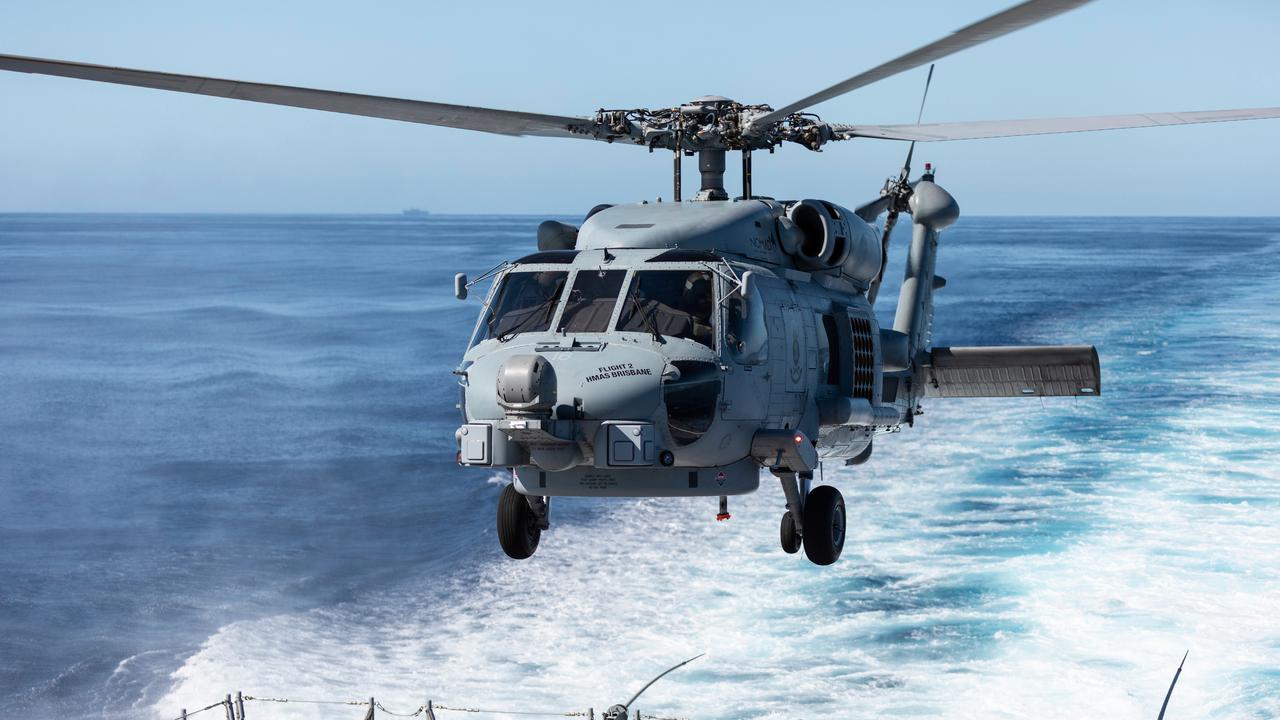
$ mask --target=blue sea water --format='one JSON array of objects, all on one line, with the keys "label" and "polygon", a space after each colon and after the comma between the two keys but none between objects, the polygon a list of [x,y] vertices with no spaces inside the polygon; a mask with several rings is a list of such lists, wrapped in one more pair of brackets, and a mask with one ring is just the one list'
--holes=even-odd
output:
[{"label": "blue sea water", "polygon": [[[941,241],[937,344],[1096,343],[1103,358],[1101,399],[935,400],[913,430],[879,439],[872,463],[824,472],[850,504],[850,535],[840,564],[820,569],[776,547],[781,494],[767,475],[758,494],[732,500],[733,520],[715,523],[715,500],[560,501],[537,556],[521,564],[502,557],[491,525],[502,476],[454,466],[455,367],[479,307],[452,299],[451,274],[480,271],[531,249],[538,217],[0,215],[0,706],[12,717],[169,718],[232,693],[309,699],[378,697],[389,709],[413,708],[426,700],[479,707],[574,710],[620,701],[668,664],[706,650],[708,656],[657,684],[639,704],[645,712],[694,718],[906,717],[1154,717],[1179,657],[1191,650],[1169,718],[1280,718],[1280,219],[963,218]],[[356,718],[356,707],[258,705],[249,717]],[[900,236],[889,277],[899,274],[904,243]],[[887,287],[881,314],[889,318],[896,289]]]}]

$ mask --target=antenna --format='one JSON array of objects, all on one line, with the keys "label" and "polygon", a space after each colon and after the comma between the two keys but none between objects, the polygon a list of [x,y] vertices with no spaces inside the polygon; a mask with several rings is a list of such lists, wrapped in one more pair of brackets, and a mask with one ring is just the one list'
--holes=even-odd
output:
[{"label": "antenna", "polygon": [[704,652],[679,663],[667,669],[655,677],[646,684],[629,699],[626,703],[619,705],[615,705],[607,710],[602,717],[606,720],[613,718],[620,720],[625,720],[626,716],[631,704],[637,700],[639,696],[655,683],[666,675],[683,666],[706,655]]},{"label": "antenna", "polygon": [[1167,706],[1175,686],[1178,680],[1187,656],[1189,655],[1189,650],[1186,652],[1176,671],[1163,702],[1158,716],[1158,720],[1163,720]]},{"label": "antenna", "polygon": [[660,679],[675,670],[691,662],[704,656],[706,653],[704,652],[677,664],[666,670],[655,677],[651,680],[631,697],[623,706],[627,708],[646,690]]}]

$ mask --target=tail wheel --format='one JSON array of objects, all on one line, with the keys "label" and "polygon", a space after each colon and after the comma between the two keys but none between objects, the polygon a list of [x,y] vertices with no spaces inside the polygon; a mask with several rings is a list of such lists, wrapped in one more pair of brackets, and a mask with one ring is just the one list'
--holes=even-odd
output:
[{"label": "tail wheel", "polygon": [[782,515],[780,530],[780,538],[782,549],[789,554],[794,554],[799,551],[802,542],[801,537],[796,528],[794,518],[790,511]]},{"label": "tail wheel", "polygon": [[497,532],[500,545],[509,557],[520,560],[528,558],[533,555],[540,541],[541,530],[538,525],[537,519],[526,498],[510,484],[504,488],[497,507]]},{"label": "tail wheel", "polygon": [[803,520],[804,529],[803,544],[806,555],[811,562],[820,565],[829,565],[835,562],[841,554],[845,538],[846,520],[845,505],[841,493],[833,486],[823,485],[814,488],[809,494],[804,505]]}]

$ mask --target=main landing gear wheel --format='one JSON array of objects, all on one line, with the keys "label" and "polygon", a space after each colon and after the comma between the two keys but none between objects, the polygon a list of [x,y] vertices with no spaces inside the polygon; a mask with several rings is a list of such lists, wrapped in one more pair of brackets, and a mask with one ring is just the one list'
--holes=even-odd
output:
[{"label": "main landing gear wheel", "polygon": [[801,546],[802,541],[799,533],[796,528],[794,518],[789,510],[782,517],[780,529],[780,538],[782,549],[789,554],[794,554],[798,552]]},{"label": "main landing gear wheel", "polygon": [[533,555],[539,543],[541,532],[538,519],[525,496],[520,493],[509,483],[504,489],[497,505],[497,532],[500,545],[509,557],[519,560],[526,559]]},{"label": "main landing gear wheel", "polygon": [[845,539],[846,521],[845,505],[841,493],[833,486],[823,485],[814,488],[808,495],[803,508],[803,544],[806,555],[810,561],[818,565],[830,565],[840,557]]}]

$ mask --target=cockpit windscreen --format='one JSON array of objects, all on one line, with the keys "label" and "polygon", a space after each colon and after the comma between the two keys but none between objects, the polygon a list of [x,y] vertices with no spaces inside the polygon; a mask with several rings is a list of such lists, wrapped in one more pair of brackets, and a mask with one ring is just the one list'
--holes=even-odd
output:
[{"label": "cockpit windscreen", "polygon": [[583,269],[578,272],[571,289],[557,331],[564,332],[603,332],[607,330],[626,271],[622,270],[596,271]]},{"label": "cockpit windscreen", "polygon": [[623,298],[623,306],[617,326],[618,331],[645,332],[693,340],[709,347],[714,347],[712,320],[714,302],[712,294],[712,274],[706,271],[670,270],[656,270],[636,272],[631,284]]},{"label": "cockpit windscreen", "polygon": [[519,333],[545,331],[549,329],[551,320],[563,291],[568,273],[564,271],[540,271],[536,272],[511,272],[506,275],[496,293],[484,322],[484,339],[496,339],[504,341]]}]

